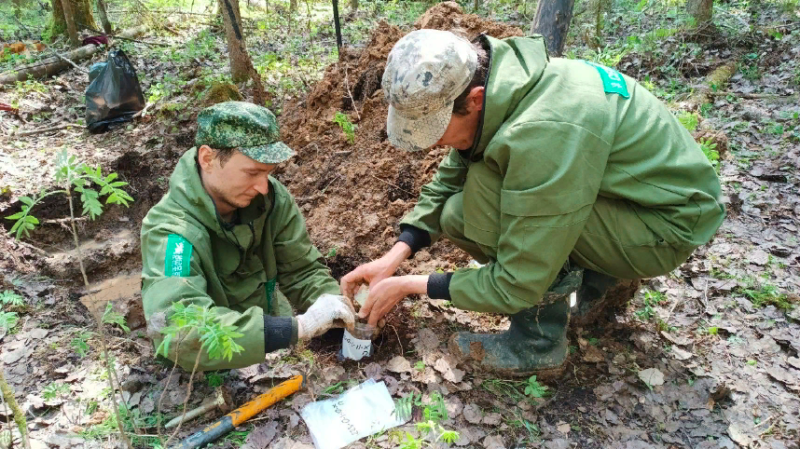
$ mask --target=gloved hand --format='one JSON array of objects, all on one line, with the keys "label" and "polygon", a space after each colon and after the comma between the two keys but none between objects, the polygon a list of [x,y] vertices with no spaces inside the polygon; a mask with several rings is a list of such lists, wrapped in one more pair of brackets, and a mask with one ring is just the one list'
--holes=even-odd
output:
[{"label": "gloved hand", "polygon": [[298,340],[305,340],[319,336],[323,334],[332,328],[337,327],[344,327],[352,331],[354,326],[356,317],[354,309],[349,300],[343,296],[327,294],[323,294],[317,300],[305,313],[297,317],[298,327]]}]

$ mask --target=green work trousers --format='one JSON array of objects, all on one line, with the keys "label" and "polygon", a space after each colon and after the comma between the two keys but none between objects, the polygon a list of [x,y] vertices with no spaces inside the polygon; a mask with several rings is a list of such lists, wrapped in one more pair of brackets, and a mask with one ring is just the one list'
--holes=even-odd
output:
[{"label": "green work trousers", "polygon": [[[667,274],[683,263],[696,248],[677,248],[667,243],[653,232],[639,217],[650,212],[631,202],[598,197],[582,232],[570,255],[570,260],[579,266],[617,278],[628,279],[648,278]],[[450,197],[445,204],[440,219],[442,234],[459,247],[467,252],[480,263],[486,263],[498,259],[494,248],[479,244],[466,238],[464,233],[465,225],[464,221],[463,192]],[[529,250],[536,251],[537,247]]]}]

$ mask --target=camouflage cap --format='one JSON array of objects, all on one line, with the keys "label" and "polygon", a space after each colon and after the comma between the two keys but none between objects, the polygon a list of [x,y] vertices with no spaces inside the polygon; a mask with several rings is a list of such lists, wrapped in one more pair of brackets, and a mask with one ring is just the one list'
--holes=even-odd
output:
[{"label": "camouflage cap", "polygon": [[450,122],[454,101],[470,83],[478,66],[478,55],[468,40],[446,31],[423,29],[408,34],[398,41],[390,52],[382,81],[382,87],[387,100],[390,104],[387,122],[387,132],[390,143],[407,151],[416,151],[430,148],[443,136]]},{"label": "camouflage cap", "polygon": [[274,164],[286,161],[297,153],[280,141],[279,131],[275,115],[267,108],[244,102],[229,101],[214,105],[203,110],[198,116],[198,127],[195,140],[197,146],[206,145],[215,149],[225,149],[234,148],[255,161],[267,164]]}]

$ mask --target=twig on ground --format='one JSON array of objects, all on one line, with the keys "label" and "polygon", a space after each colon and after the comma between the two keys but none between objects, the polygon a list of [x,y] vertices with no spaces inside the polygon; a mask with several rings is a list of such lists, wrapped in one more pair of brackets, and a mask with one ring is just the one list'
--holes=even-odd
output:
[{"label": "twig on ground", "polygon": [[72,127],[76,127],[81,126],[76,124],[67,124],[63,125],[60,125],[52,127],[45,128],[13,134],[18,137],[34,135],[43,133],[50,132]]},{"label": "twig on ground", "polygon": [[48,257],[49,255],[46,251],[39,248],[33,245],[17,240],[16,243],[17,244],[21,246],[25,247],[41,255]]},{"label": "twig on ground", "polygon": [[348,76],[347,65],[343,64],[344,71],[345,77],[345,86],[349,97],[352,103],[354,109],[357,115],[358,120],[360,123],[361,118],[356,102],[352,93],[349,86],[349,81]]},{"label": "twig on ground", "polygon": [[[42,220],[42,223],[47,224],[56,224],[69,223],[72,219],[68,217],[67,218]],[[77,217],[73,220],[78,221],[85,221],[89,218],[84,216],[85,217]]]},{"label": "twig on ground", "polygon": [[797,94],[783,94],[761,93],[742,93],[726,91],[716,91],[714,92],[707,92],[708,95],[713,96],[726,96],[731,95],[746,99],[760,99],[777,98],[786,99],[790,98],[797,97]]},{"label": "twig on ground", "polygon": [[414,194],[402,188],[387,181],[382,179],[375,176],[368,172],[369,176],[370,176],[379,181],[384,183],[389,186],[392,187],[396,188],[410,195],[414,196]]},{"label": "twig on ground", "polygon": [[398,333],[396,327],[392,325],[387,323],[387,326],[391,327],[396,335],[397,340],[400,347],[400,355],[403,355],[404,353],[404,349]]}]

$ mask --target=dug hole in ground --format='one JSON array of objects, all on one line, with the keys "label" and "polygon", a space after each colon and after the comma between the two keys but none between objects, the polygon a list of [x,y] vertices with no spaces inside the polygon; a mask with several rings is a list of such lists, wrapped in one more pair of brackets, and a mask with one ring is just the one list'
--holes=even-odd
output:
[{"label": "dug hole in ground", "polygon": [[[738,207],[713,243],[702,248],[674,274],[652,280],[635,301],[656,306],[666,328],[640,319],[633,309],[623,309],[591,328],[571,328],[568,369],[558,384],[543,384],[525,379],[484,378],[462,369],[447,352],[446,340],[454,331],[496,332],[509,326],[504,316],[458,311],[445,301],[410,298],[389,315],[380,336],[373,341],[374,356],[357,362],[336,360],[343,334],[335,331],[302,347],[269,355],[263,364],[228,372],[199,374],[188,402],[190,410],[214,394],[214,385],[223,383],[239,405],[295,374],[307,375],[307,388],[270,408],[241,429],[250,433],[222,441],[217,447],[307,448],[314,444],[298,412],[311,402],[331,398],[368,379],[383,382],[394,399],[415,398],[409,423],[359,441],[348,447],[399,447],[409,436],[426,438],[418,424],[437,419],[435,432],[456,431],[457,440],[435,445],[459,447],[635,448],[656,447],[797,447],[800,400],[800,328],[796,309],[787,314],[772,305],[758,309],[742,292],[746,285],[736,278],[722,279],[712,276],[711,263],[730,256],[741,269],[762,271],[775,256],[785,261],[783,274],[797,269],[797,243],[789,245],[792,228],[771,226],[772,246],[756,240],[767,226]],[[166,191],[166,182],[179,156],[193,144],[194,122],[185,122],[185,130],[170,144],[152,151],[126,151],[107,156],[108,167],[129,182],[135,201],[129,209],[110,207],[98,222],[81,221],[82,251],[93,288],[83,290],[70,235],[53,222],[34,233],[27,246],[3,236],[2,284],[42,303],[44,308],[28,315],[16,333],[3,335],[0,352],[5,376],[28,415],[31,437],[43,447],[114,447],[114,426],[100,439],[86,434],[110,421],[108,409],[97,406],[108,394],[100,360],[83,357],[74,349],[92,338],[90,313],[111,300],[132,331],[115,330],[110,342],[126,400],[142,433],[154,434],[158,401],[164,391],[162,423],[180,414],[187,395],[188,372],[166,381],[170,366],[156,362],[146,335],[139,294],[139,230],[142,218]],[[299,154],[275,174],[290,190],[305,215],[310,234],[337,279],[362,263],[379,257],[395,243],[398,221],[413,207],[421,186],[430,180],[446,150],[408,154],[389,145],[385,129],[387,110],[380,87],[386,56],[405,31],[384,22],[377,24],[365,49],[342,48],[340,62],[332,65],[304,99],[286,106],[280,118],[283,140]],[[522,30],[461,12],[453,3],[436,5],[417,21],[417,28],[460,29],[471,38],[482,32],[500,38],[525,34]],[[401,265],[400,274],[422,274],[465,267],[470,257],[444,240]],[[48,199],[37,215],[45,221],[70,215],[66,203]],[[739,178],[746,188],[759,189],[757,176],[723,163],[722,176]],[[342,111],[357,128],[352,142],[332,117]],[[212,412],[181,427],[184,437],[220,415]],[[800,204],[796,191],[782,190],[777,209]],[[18,200],[3,202],[2,216],[14,214],[21,205]],[[764,173],[779,165],[777,160],[758,165]]]}]

